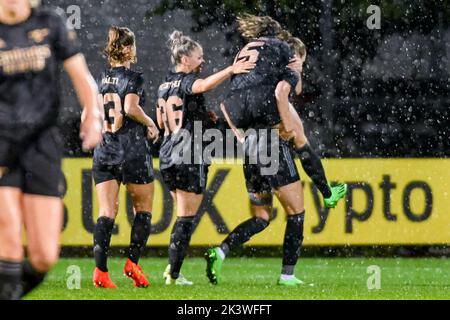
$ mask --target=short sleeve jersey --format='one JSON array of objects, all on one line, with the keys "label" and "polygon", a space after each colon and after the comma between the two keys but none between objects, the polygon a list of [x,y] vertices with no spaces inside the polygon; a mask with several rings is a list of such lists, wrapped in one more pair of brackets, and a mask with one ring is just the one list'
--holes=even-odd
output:
[{"label": "short sleeve jersey", "polygon": [[50,9],[32,9],[31,16],[24,22],[14,25],[0,24],[0,136],[7,137],[13,132],[16,136],[18,129],[21,133],[28,132],[34,132],[56,124],[58,117],[60,105],[59,100],[59,68],[62,63],[80,52],[80,47],[74,31],[69,30],[64,19]]},{"label": "short sleeve jersey", "polygon": [[[166,128],[166,134],[160,152],[161,167],[166,168],[172,166],[177,160],[173,152],[174,148],[182,143],[190,142],[188,148],[191,152],[192,156],[191,160],[194,162],[194,149],[198,149],[197,154],[202,152],[202,143],[195,143],[196,133],[202,135],[208,118],[206,108],[204,94],[194,94],[192,90],[194,84],[198,77],[196,74],[192,73],[175,72],[171,71],[167,76],[164,83],[159,87],[158,94],[158,107],[161,113],[165,128]],[[176,135],[170,129],[169,121],[174,121],[178,129],[182,129],[181,131],[188,134],[190,141],[180,139],[179,130]],[[169,107],[173,113],[174,119],[169,119],[168,112]]]},{"label": "short sleeve jersey", "polygon": [[294,57],[289,45],[285,42],[274,38],[262,38],[250,42],[238,55],[239,59],[244,59],[256,61],[256,67],[250,73],[234,75],[231,84],[231,90],[249,89],[254,87],[265,86],[276,86],[281,81],[285,79],[294,89],[299,80],[299,76],[295,72],[288,68],[288,64]]},{"label": "short sleeve jersey", "polygon": [[109,110],[113,109],[120,110],[123,119],[118,130],[113,133],[105,133],[102,143],[96,149],[94,153],[95,161],[101,164],[108,165],[115,165],[120,164],[126,161],[139,158],[143,155],[151,152],[147,137],[147,130],[146,126],[128,117],[125,112],[125,102],[127,95],[132,94],[139,96],[139,106],[145,107],[145,92],[144,87],[145,81],[142,73],[131,70],[124,67],[117,67],[104,71],[99,82],[99,91],[103,98],[104,121],[111,125],[115,124],[118,121]]}]

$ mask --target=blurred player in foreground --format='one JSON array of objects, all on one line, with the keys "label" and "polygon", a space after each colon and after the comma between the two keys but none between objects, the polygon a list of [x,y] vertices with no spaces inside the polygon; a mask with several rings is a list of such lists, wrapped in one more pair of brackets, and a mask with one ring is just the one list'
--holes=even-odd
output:
[{"label": "blurred player in foreground", "polygon": [[[61,199],[65,192],[64,178],[61,169],[61,161],[63,153],[63,142],[57,127],[57,122],[60,105],[59,100],[59,66],[63,65],[70,77],[81,103],[84,108],[80,132],[84,150],[93,149],[101,140],[101,118],[97,103],[97,87],[87,67],[84,57],[80,53],[75,33],[67,29],[66,21],[51,11],[41,8],[32,8],[28,0],[0,0],[0,299],[19,299],[39,285],[44,279],[46,274],[59,259],[59,242],[63,221],[63,204]],[[26,230],[28,260],[24,260],[24,252],[22,244],[22,227]]]}]

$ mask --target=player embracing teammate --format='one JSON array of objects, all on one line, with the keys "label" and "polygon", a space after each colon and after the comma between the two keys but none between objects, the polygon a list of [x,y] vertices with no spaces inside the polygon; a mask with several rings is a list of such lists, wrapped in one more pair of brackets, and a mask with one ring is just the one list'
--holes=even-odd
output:
[{"label": "player embracing teammate", "polygon": [[[100,141],[99,105],[103,112],[103,139],[94,152],[93,175],[99,200],[100,212],[94,233],[94,254],[96,266],[93,277],[94,286],[104,288],[116,288],[108,273],[107,258],[115,219],[118,213],[118,199],[120,184],[125,184],[132,198],[135,216],[124,274],[131,278],[136,288],[150,285],[138,262],[150,234],[154,192],[151,141],[158,139],[158,128],[143,110],[145,99],[143,74],[131,70],[131,64],[136,62],[136,41],[133,33],[127,28],[111,27],[106,54],[111,67],[101,75],[99,96],[73,34],[67,30],[62,20],[49,12],[31,8],[28,0],[0,1],[1,79],[0,121],[0,299],[18,299],[41,283],[46,273],[57,260],[62,216],[63,176],[61,172],[61,143],[55,126],[58,110],[56,71],[58,64],[63,64],[71,77],[84,108],[81,131],[85,149],[94,148]],[[301,120],[289,102],[290,94],[301,94],[301,72],[307,53],[301,41],[283,30],[272,18],[246,15],[239,19],[240,30],[249,43],[239,54],[233,65],[204,79],[198,77],[204,62],[202,45],[178,31],[172,33],[169,43],[174,68],[159,87],[157,115],[159,127],[165,132],[160,152],[161,173],[177,204],[177,218],[170,237],[169,262],[164,274],[166,284],[192,285],[180,272],[195,227],[194,219],[202,202],[207,179],[208,166],[202,157],[196,159],[196,154],[203,155],[203,145],[195,145],[194,122],[201,122],[204,129],[214,125],[216,117],[206,109],[204,93],[212,90],[232,76],[231,90],[221,107],[230,126],[243,141],[247,160],[259,152],[259,148],[276,149],[279,156],[277,171],[264,173],[268,164],[245,162],[244,171],[253,217],[233,230],[219,247],[209,250],[206,256],[208,279],[215,284],[219,282],[222,263],[228,253],[268,227],[273,205],[273,194],[278,197],[288,216],[283,249],[283,265],[278,284],[297,285],[303,283],[293,275],[302,244],[305,214],[302,184],[293,159],[298,155],[305,170],[323,195],[325,207],[334,207],[346,194],[346,185],[330,186],[319,158],[309,146]],[[277,130],[280,136],[262,136],[257,132],[250,136],[240,136],[240,129]],[[29,261],[24,261],[21,240],[21,225],[27,226]],[[253,141],[259,142],[256,150],[251,147]]]},{"label": "player embracing teammate", "polygon": [[244,74],[254,67],[254,63],[250,61],[237,61],[231,66],[204,79],[198,77],[204,64],[203,49],[201,45],[179,31],[175,31],[170,35],[169,46],[174,67],[158,89],[158,100],[157,117],[160,128],[164,130],[164,137],[160,151],[160,169],[165,183],[168,187],[174,200],[177,204],[177,218],[170,237],[169,254],[169,263],[164,273],[164,277],[167,285],[193,285],[180,272],[195,227],[194,219],[202,202],[207,180],[208,166],[203,158],[203,143],[197,144],[194,129],[196,123],[201,125],[203,129],[213,126],[216,119],[214,114],[207,111],[205,98],[203,94],[212,90],[235,74]]},{"label": "player embracing teammate", "polygon": [[[216,284],[220,283],[220,275],[223,261],[230,251],[247,242],[254,236],[264,230],[269,226],[273,205],[273,194],[277,196],[288,216],[283,246],[283,260],[281,274],[278,281],[279,285],[294,286],[304,283],[294,275],[303,241],[305,214],[303,189],[297,169],[293,160],[294,154],[300,157],[303,166],[323,195],[326,208],[335,207],[338,201],[344,197],[348,188],[344,183],[332,188],[328,183],[320,159],[310,147],[305,136],[301,120],[289,102],[289,96],[294,90],[296,95],[301,93],[301,73],[306,52],[299,41],[282,29],[279,23],[269,17],[258,17],[250,15],[244,15],[238,19],[239,27],[242,34],[249,42],[238,55],[238,59],[255,62],[256,66],[249,74],[233,76],[231,89],[221,107],[227,121],[240,140],[244,143],[245,155],[244,174],[251,204],[251,212],[253,217],[235,228],[217,248],[210,249],[205,255],[207,262],[207,275],[211,283]],[[280,156],[277,160],[279,168],[274,172],[267,171],[268,165],[259,160],[255,164],[248,161],[253,158],[259,159],[260,150],[273,150],[274,145]],[[266,131],[265,136],[270,138],[262,138],[259,133],[244,136],[239,129],[246,130],[250,129],[279,130],[281,141]],[[285,40],[290,41],[295,53],[288,44]],[[251,147],[257,140],[257,148]]]}]

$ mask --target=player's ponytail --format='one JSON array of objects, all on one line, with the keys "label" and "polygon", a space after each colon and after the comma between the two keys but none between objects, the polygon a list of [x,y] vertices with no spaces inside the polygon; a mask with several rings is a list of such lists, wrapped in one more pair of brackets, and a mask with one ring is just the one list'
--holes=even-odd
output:
[{"label": "player's ponytail", "polygon": [[118,64],[122,64],[126,62],[131,61],[132,63],[136,62],[136,56],[134,50],[130,50],[135,44],[135,34],[129,29],[120,27],[112,26],[109,31],[108,43],[106,47],[104,52],[110,64],[111,65]]},{"label": "player's ponytail", "polygon": [[193,50],[197,48],[201,48],[201,45],[197,42],[193,40],[189,37],[184,35],[181,31],[175,30],[171,34],[167,44],[171,52],[171,60],[174,65],[180,64],[183,56],[189,56]]},{"label": "player's ponytail", "polygon": [[268,16],[258,16],[247,14],[243,14],[237,18],[239,32],[243,35],[242,36],[248,40],[256,39],[262,37],[278,37],[283,31],[281,25],[275,20]]}]

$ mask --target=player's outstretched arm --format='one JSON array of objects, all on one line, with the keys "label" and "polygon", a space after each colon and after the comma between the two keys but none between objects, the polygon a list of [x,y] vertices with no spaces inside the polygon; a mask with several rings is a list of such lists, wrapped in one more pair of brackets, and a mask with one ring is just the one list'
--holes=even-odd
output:
[{"label": "player's outstretched arm", "polygon": [[64,61],[64,67],[71,80],[83,109],[80,132],[80,137],[83,142],[82,146],[84,150],[92,150],[101,142],[102,136],[102,128],[100,107],[98,103],[98,88],[87,66],[84,56],[82,54],[78,54]]},{"label": "player's outstretched arm", "polygon": [[227,68],[212,75],[205,79],[199,79],[195,81],[192,88],[192,92],[195,94],[199,94],[204,93],[210,91],[214,89],[226,80],[235,74],[239,74],[248,73],[255,68],[256,64],[252,62],[243,60],[238,60],[231,66]]}]

